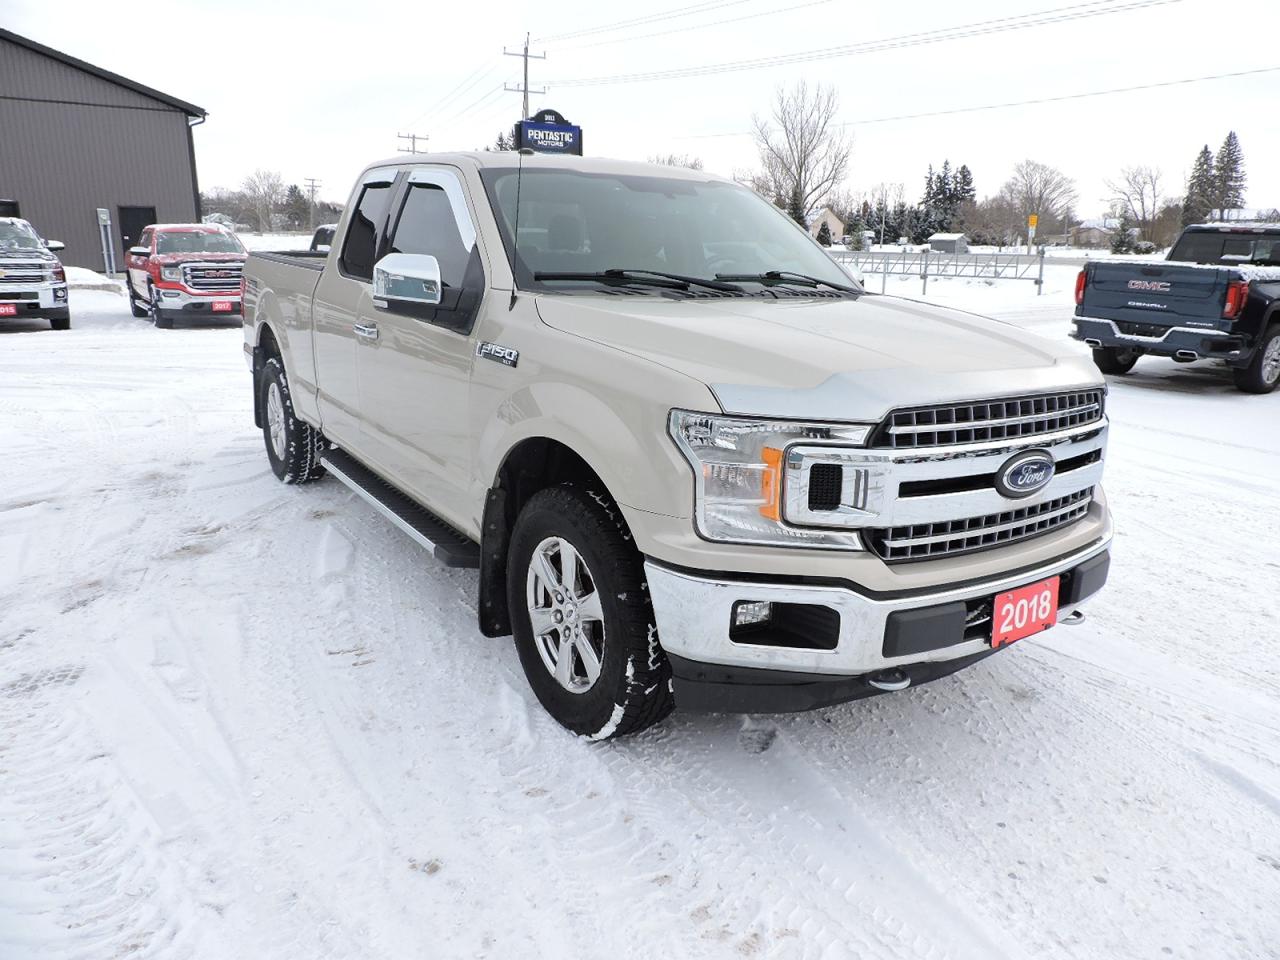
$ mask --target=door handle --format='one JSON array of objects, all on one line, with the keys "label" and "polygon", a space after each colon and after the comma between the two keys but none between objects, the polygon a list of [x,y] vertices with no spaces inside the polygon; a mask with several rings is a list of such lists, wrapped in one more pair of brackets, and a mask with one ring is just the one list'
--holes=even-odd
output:
[{"label": "door handle", "polygon": [[376,340],[378,337],[378,328],[376,324],[354,324],[353,330],[357,336],[371,340]]}]

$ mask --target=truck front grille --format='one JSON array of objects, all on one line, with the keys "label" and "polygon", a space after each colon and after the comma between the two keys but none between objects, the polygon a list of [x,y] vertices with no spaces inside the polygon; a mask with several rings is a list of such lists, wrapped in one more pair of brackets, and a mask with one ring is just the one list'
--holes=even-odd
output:
[{"label": "truck front grille", "polygon": [[1082,519],[1086,514],[1093,499],[1094,487],[1088,488],[1031,506],[970,518],[866,530],[867,545],[886,562],[895,562],[931,559],[968,553],[1030,539]]},{"label": "truck front grille", "polygon": [[183,266],[184,284],[192,290],[217,293],[239,293],[243,265],[238,263],[226,264],[187,264]]},{"label": "truck front grille", "polygon": [[877,431],[872,443],[873,447],[904,448],[949,446],[1009,439],[1019,440],[1086,425],[1103,419],[1104,394],[1100,387],[1065,392],[964,403],[911,408],[892,412]]},{"label": "truck front grille", "polygon": [[52,270],[47,270],[37,267],[6,267],[0,266],[0,285],[37,284],[49,282],[53,279]]}]

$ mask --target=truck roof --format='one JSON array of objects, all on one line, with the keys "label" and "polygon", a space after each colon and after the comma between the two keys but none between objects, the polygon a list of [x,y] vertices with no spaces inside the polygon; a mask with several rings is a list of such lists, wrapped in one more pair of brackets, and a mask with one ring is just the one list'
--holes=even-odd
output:
[{"label": "truck roof", "polygon": [[660,175],[675,179],[730,181],[725,178],[706,171],[653,163],[567,155],[536,154],[521,156],[516,151],[470,151],[458,152],[400,154],[368,165],[367,170],[410,163],[434,163],[481,168],[514,168],[523,160],[523,166],[529,169],[559,169],[598,173]]},{"label": "truck roof", "polygon": [[1229,223],[1192,224],[1184,228],[1184,232],[1191,233],[1224,232],[1247,233],[1267,233],[1280,232],[1280,222],[1246,221],[1237,221]]}]

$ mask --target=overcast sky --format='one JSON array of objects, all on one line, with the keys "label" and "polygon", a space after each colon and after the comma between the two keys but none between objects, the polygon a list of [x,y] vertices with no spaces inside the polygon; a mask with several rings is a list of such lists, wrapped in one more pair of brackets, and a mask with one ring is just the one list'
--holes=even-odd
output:
[{"label": "overcast sky", "polygon": [[[855,144],[848,188],[867,189],[879,181],[904,181],[909,199],[918,197],[928,163],[969,164],[980,196],[996,191],[1017,161],[1029,157],[1057,166],[1078,182],[1080,216],[1099,215],[1109,198],[1105,180],[1127,164],[1152,164],[1163,170],[1167,192],[1180,195],[1188,168],[1202,143],[1216,150],[1229,129],[1237,130],[1246,158],[1249,206],[1280,206],[1280,71],[1037,105],[868,123],[862,121],[1086,93],[1280,66],[1280,0],[808,0],[711,0],[682,6],[675,0],[629,5],[553,0],[537,4],[319,0],[303,3],[175,0],[133,7],[94,0],[0,0],[0,25],[205,108],[210,117],[195,133],[201,187],[234,186],[255,167],[279,170],[290,183],[317,176],[325,198],[343,200],[362,165],[396,152],[396,133],[428,134],[430,150],[480,148],[520,116],[520,97],[499,88],[519,79],[520,59],[501,56],[529,31],[534,35],[531,86],[551,89],[530,99],[533,108],[552,106],[583,127],[587,154],[636,159],[673,152],[695,154],[713,171],[730,174],[757,164],[749,132],[753,113],[767,112],[774,87],[802,80],[835,86]],[[636,80],[634,75],[734,63],[746,68],[657,80]],[[764,66],[755,61],[805,53],[816,58]],[[1010,29],[1054,9],[1057,22]],[[854,55],[817,57],[830,48],[863,45]],[[908,37],[893,49],[873,49],[876,41]]]}]

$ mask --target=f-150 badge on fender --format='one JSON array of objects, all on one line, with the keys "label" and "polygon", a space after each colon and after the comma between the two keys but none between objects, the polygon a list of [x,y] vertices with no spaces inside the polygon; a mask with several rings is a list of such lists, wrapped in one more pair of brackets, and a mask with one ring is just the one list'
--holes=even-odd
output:
[{"label": "f-150 badge on fender", "polygon": [[477,344],[476,352],[477,356],[495,361],[514,368],[518,365],[519,357],[519,351],[486,341],[482,341]]}]

